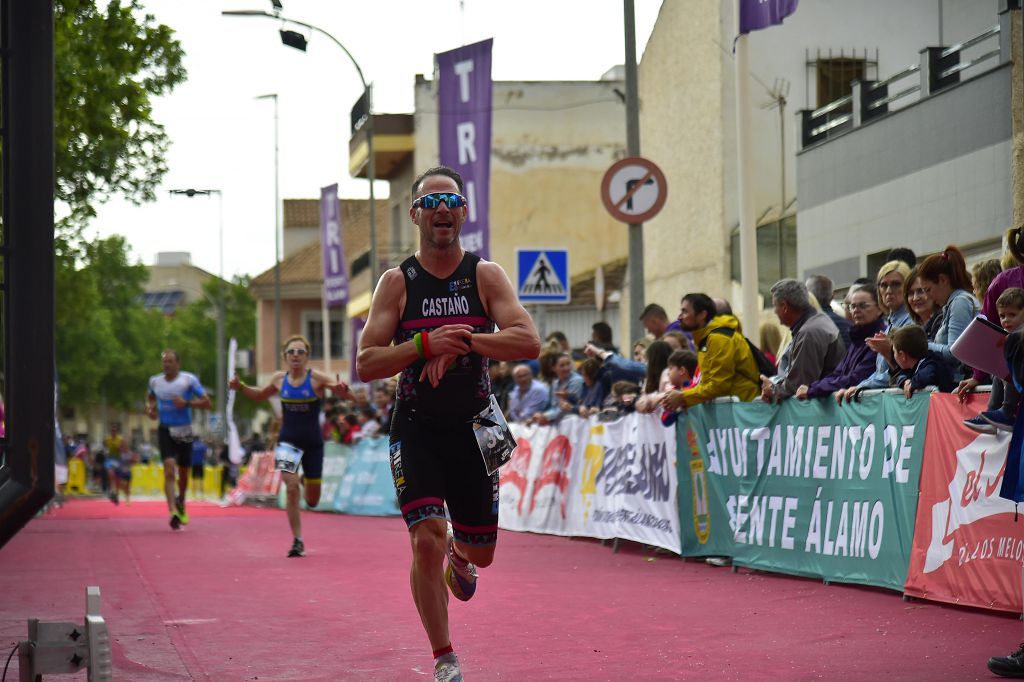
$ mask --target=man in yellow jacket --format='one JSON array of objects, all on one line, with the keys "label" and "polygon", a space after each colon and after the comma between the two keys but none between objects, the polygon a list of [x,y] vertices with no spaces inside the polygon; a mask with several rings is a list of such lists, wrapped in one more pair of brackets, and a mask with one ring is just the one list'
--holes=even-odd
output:
[{"label": "man in yellow jacket", "polygon": [[731,314],[718,314],[714,300],[702,293],[688,293],[682,299],[678,319],[683,329],[692,333],[694,343],[697,347],[700,379],[696,385],[677,391],[668,391],[662,400],[662,406],[671,411],[726,396],[736,396],[743,401],[750,401],[760,394],[760,384],[758,367],[750,348],[742,332],[739,320]]}]

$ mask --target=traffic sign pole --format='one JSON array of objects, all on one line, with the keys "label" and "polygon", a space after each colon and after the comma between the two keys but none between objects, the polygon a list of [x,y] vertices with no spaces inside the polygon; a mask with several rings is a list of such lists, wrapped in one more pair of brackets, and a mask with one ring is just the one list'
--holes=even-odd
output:
[{"label": "traffic sign pole", "polygon": [[[627,151],[629,156],[635,157],[640,155],[640,139],[638,105],[638,79],[636,59],[635,17],[633,0],[624,0],[625,64]],[[633,342],[640,338],[641,323],[638,319],[644,305],[644,261],[643,228],[642,222],[629,223],[629,269],[630,299],[629,322],[630,336],[627,343],[622,343],[623,348],[630,347]]]}]

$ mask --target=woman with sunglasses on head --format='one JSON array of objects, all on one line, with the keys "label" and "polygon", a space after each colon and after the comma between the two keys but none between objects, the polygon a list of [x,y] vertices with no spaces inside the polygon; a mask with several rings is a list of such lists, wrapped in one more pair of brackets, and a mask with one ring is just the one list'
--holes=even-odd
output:
[{"label": "woman with sunglasses on head", "polygon": [[532,320],[520,303],[504,269],[468,251],[482,244],[479,234],[465,235],[466,249],[459,238],[469,215],[463,179],[455,170],[441,166],[426,170],[412,183],[409,216],[419,233],[419,249],[398,267],[385,271],[375,290],[356,360],[358,374],[363,382],[400,375],[391,430],[390,459],[398,499],[409,533],[412,551],[411,584],[413,599],[433,652],[435,680],[462,680],[460,668],[449,634],[447,586],[458,600],[467,601],[475,594],[479,569],[493,563],[498,527],[498,470],[489,473],[475,427],[486,429],[485,435],[505,438],[493,412],[487,359],[512,361],[538,357],[540,342]]},{"label": "woman with sunglasses on head", "polygon": [[903,260],[893,260],[886,263],[880,268],[876,279],[877,299],[880,307],[885,314],[885,326],[883,332],[873,335],[865,340],[866,345],[876,354],[874,372],[855,386],[835,392],[834,396],[837,402],[855,400],[862,390],[890,388],[890,371],[897,369],[888,335],[893,330],[912,323],[905,302],[905,286],[911,269]]},{"label": "woman with sunglasses on head", "polygon": [[[993,278],[984,292],[981,312],[989,321],[998,322],[999,316],[996,303],[1000,296],[1009,288],[1024,288],[1024,225],[1008,229],[1005,235],[1005,243],[1007,254],[1014,264],[1005,269]],[[956,391],[961,401],[965,401],[976,386],[986,381],[988,377],[983,371],[973,369],[971,376],[963,380]],[[990,404],[998,404],[1007,398],[1003,390],[1005,386],[1000,377],[998,381],[993,381]],[[1012,411],[1011,418],[1017,411],[1006,404],[1003,411]],[[1004,427],[1008,424],[1003,422]]]},{"label": "woman with sunglasses on head", "polygon": [[[293,335],[283,345],[283,354],[288,370],[275,373],[268,384],[261,389],[245,385],[235,373],[228,386],[255,401],[263,401],[279,393],[282,405],[282,422],[277,442],[279,446],[287,444],[300,450],[306,502],[309,507],[315,507],[320,499],[323,462],[323,433],[319,422],[324,389],[328,388],[336,395],[350,400],[354,398],[348,386],[339,380],[333,383],[325,373],[308,368],[310,344],[303,336]],[[286,487],[286,512],[293,536],[293,543],[287,557],[301,557],[306,553],[302,536],[299,504],[300,492],[300,477],[296,468],[296,472],[282,471],[282,480]]]}]

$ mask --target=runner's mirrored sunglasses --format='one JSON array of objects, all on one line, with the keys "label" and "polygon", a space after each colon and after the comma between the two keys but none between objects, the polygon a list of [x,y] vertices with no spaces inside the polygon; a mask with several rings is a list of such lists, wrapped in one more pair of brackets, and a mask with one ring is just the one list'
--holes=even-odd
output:
[{"label": "runner's mirrored sunglasses", "polygon": [[453,209],[466,206],[466,198],[456,193],[444,193],[436,192],[423,195],[415,199],[412,204],[413,208],[435,209],[443,202],[449,209]]}]

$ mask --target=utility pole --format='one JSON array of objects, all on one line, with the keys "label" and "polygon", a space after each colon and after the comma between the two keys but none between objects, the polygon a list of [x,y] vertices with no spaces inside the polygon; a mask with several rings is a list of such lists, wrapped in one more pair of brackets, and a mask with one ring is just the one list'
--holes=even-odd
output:
[{"label": "utility pole", "polygon": [[[627,155],[631,157],[640,157],[640,143],[637,66],[636,61],[635,17],[633,0],[624,0],[625,48],[626,125]],[[630,294],[629,301],[629,342],[642,337],[643,329],[638,317],[644,306],[644,262],[643,223],[637,223],[628,225],[629,235],[628,265]]]}]

